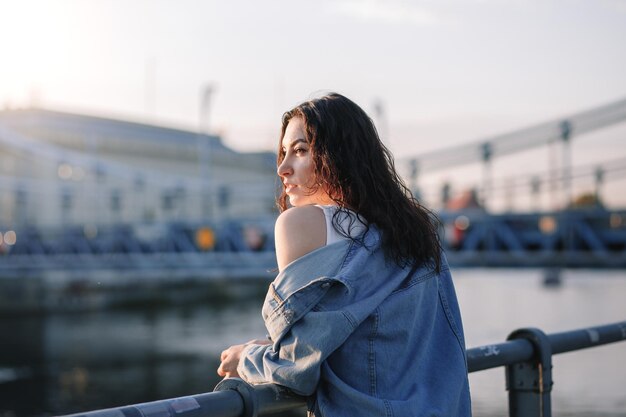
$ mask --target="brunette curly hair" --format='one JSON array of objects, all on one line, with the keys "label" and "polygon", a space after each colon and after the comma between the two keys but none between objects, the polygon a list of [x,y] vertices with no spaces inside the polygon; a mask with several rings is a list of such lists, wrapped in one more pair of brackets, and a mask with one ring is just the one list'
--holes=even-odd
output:
[{"label": "brunette curly hair", "polygon": [[[311,147],[317,186],[323,187],[341,210],[351,209],[365,225],[374,224],[381,233],[383,247],[387,256],[403,267],[412,264],[431,263],[438,271],[441,264],[441,246],[438,233],[439,221],[435,214],[418,202],[396,172],[392,155],[381,141],[372,120],[359,106],[349,99],[337,93],[330,93],[318,98],[304,102],[285,113],[282,118],[282,126],[277,161],[279,166],[285,156],[282,141],[289,121],[296,117],[302,118],[305,126],[305,139]],[[276,201],[281,212],[288,208],[288,199],[284,186]],[[342,236],[350,237],[350,233],[338,227],[337,212],[332,223]]]}]

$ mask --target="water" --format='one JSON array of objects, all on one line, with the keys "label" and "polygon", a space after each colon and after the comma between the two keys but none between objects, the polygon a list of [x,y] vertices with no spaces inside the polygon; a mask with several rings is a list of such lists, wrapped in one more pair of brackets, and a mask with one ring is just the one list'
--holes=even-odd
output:
[{"label": "water", "polygon": [[[0,417],[56,415],[154,400],[210,391],[219,380],[215,372],[220,351],[229,345],[264,336],[265,332],[260,316],[261,297],[228,304],[172,307],[155,310],[141,310],[4,318],[0,318]],[[561,287],[547,288],[542,285],[542,273],[538,270],[494,269],[462,269],[453,272],[463,314],[468,348],[503,341],[512,330],[521,327],[536,326],[549,333],[626,320],[626,271],[565,271]],[[626,416],[626,342],[554,356],[554,385],[552,396],[554,416]],[[506,416],[507,404],[503,368],[470,374],[474,416]]]},{"label": "water", "polygon": [[[537,270],[509,269],[497,270],[477,269],[456,271],[455,278],[457,293],[462,310],[468,348],[505,340],[512,330],[523,327],[538,327],[547,333],[551,333],[597,325],[626,321],[626,271],[577,270],[564,272],[562,286],[554,288],[543,287],[542,272]],[[552,408],[554,416],[626,416],[626,342],[609,345],[553,356],[553,377]],[[506,415],[507,401],[503,368],[469,374],[475,416]]]}]

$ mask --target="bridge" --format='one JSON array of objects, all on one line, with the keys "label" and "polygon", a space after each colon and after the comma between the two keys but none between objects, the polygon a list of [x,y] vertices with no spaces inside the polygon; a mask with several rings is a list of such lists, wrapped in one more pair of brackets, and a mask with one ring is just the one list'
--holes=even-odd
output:
[{"label": "bridge", "polygon": [[[16,240],[0,258],[0,275],[18,275],[27,272],[71,269],[82,272],[103,269],[127,269],[135,272],[161,270],[187,270],[189,274],[203,274],[212,277],[244,277],[264,276],[276,267],[273,251],[272,218],[262,222],[243,224],[233,222],[216,225],[214,229],[208,229],[206,225],[179,223],[156,225],[115,225],[91,230],[83,227],[47,228],[26,228],[15,231]],[[449,262],[456,266],[593,267],[626,268],[626,211],[611,211],[595,208],[591,209],[535,213],[489,214],[479,211],[443,212],[439,213],[442,224],[440,231]],[[202,233],[208,230],[214,234],[215,243],[210,249],[202,246]],[[5,231],[5,241],[10,233]]]},{"label": "bridge", "polygon": [[482,213],[442,213],[441,217],[446,227],[444,241],[447,255],[451,264],[457,266],[512,266],[569,268],[582,267],[605,268],[626,268],[626,211],[607,211],[595,208],[587,210],[569,210],[554,212],[489,215]]},{"label": "bridge", "polygon": [[[161,274],[210,278],[245,278],[270,276],[275,267],[273,252],[273,223],[275,216],[270,209],[256,217],[228,215],[229,206],[235,213],[239,208],[222,204],[222,217],[206,209],[206,201],[192,196],[211,190],[213,202],[226,199],[215,169],[210,187],[197,174],[207,174],[206,168],[176,172],[174,181],[156,167],[142,167],[126,162],[118,155],[109,156],[104,150],[94,151],[93,137],[82,145],[41,139],[36,135],[43,130],[41,119],[24,119],[19,126],[0,119],[0,145],[6,152],[3,161],[18,167],[0,178],[0,196],[13,204],[0,211],[0,277],[37,276],[60,270],[83,275],[87,271],[126,271],[137,276]],[[443,188],[441,205],[437,211],[442,223],[441,234],[450,264],[461,266],[596,267],[626,268],[626,210],[604,208],[600,203],[601,186],[622,180],[626,167],[626,158],[612,158],[595,165],[571,166],[571,146],[576,139],[597,130],[626,121],[626,100],[621,100],[511,133],[397,161],[400,168],[408,171],[407,182],[419,194],[422,188],[420,183],[432,173],[470,164],[483,165],[482,185],[477,186],[467,204],[458,207],[448,204],[454,199],[448,186]],[[561,168],[520,177],[506,187],[510,192],[535,194],[553,191],[557,185],[568,196],[566,204],[556,210],[508,211],[499,213],[489,209],[489,199],[498,188],[494,184],[492,166],[496,158],[555,144],[561,144],[563,159]],[[174,132],[158,130],[159,140],[168,135],[177,135],[190,146],[190,152],[181,157],[183,163],[207,142],[221,161],[236,156],[220,144],[219,140],[190,132]],[[127,131],[139,131],[150,141],[151,127],[124,126],[124,131],[113,121],[81,119],[81,123],[116,137]],[[582,179],[595,181],[595,192],[584,205],[571,199],[572,185]],[[19,158],[25,158],[22,165],[32,162],[53,167],[56,178],[36,177],[21,165]],[[147,219],[144,211],[135,215],[132,207],[151,205],[145,200],[151,195],[158,196],[154,203],[162,213]],[[85,126],[75,127],[69,118],[59,128],[56,119],[47,129],[58,129],[65,134],[89,131]],[[47,212],[38,207],[60,206],[59,217],[44,224],[36,216]],[[241,191],[255,197],[261,183],[240,183]],[[218,163],[205,155],[188,164]],[[140,202],[124,197],[124,193],[144,196]],[[85,199],[80,216],[76,214],[79,198]],[[262,183],[264,190],[273,190],[274,184]],[[120,183],[130,183],[128,192],[121,188]],[[136,178],[144,178],[139,187]],[[97,205],[89,206],[95,198]]]}]

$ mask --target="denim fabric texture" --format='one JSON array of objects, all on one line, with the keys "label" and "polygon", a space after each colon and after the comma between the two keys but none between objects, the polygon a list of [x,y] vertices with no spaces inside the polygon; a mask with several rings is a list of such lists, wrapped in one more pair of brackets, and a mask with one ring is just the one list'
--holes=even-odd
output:
[{"label": "denim fabric texture", "polygon": [[237,369],[241,377],[251,384],[270,382],[287,387],[299,394],[310,396],[309,407],[316,417],[355,416],[397,416],[471,416],[471,410],[463,330],[460,313],[448,265],[444,257],[440,273],[436,273],[431,267],[401,268],[386,258],[380,245],[380,234],[371,226],[364,239],[364,245],[348,240],[322,247],[290,263],[271,284],[262,309],[262,315],[273,345],[248,345],[244,350]]}]

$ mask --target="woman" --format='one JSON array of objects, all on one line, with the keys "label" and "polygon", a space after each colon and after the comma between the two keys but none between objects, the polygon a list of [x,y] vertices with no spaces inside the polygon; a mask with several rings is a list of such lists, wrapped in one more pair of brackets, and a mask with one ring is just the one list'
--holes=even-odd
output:
[{"label": "woman", "polygon": [[372,121],[361,108],[344,96],[334,93],[303,103],[284,114],[278,154],[278,174],[284,184],[279,203],[281,211],[275,226],[276,251],[279,273],[269,289],[261,312],[270,338],[230,347],[222,353],[218,374],[225,377],[240,377],[251,384],[269,382],[281,385],[310,398],[309,409],[316,416],[467,416],[471,414],[464,341],[460,315],[447,263],[442,255],[434,216],[416,201],[396,173],[391,155],[381,142]]}]

